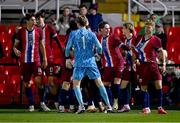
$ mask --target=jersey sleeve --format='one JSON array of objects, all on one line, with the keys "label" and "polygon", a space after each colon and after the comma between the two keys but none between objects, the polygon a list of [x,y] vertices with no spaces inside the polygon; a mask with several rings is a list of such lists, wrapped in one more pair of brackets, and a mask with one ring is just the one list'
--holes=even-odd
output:
[{"label": "jersey sleeve", "polygon": [[39,40],[43,40],[43,33],[42,29],[38,28],[39,34]]},{"label": "jersey sleeve", "polygon": [[154,39],[154,45],[153,45],[156,51],[157,50],[158,50],[162,48],[162,46],[160,38],[159,38],[156,36],[154,36],[155,41]]},{"label": "jersey sleeve", "polygon": [[21,40],[22,29],[21,29],[17,30],[17,32],[15,34],[15,42],[20,42]]},{"label": "jersey sleeve", "polygon": [[96,35],[93,33],[92,34],[93,38],[92,39],[94,42],[96,46],[97,50],[99,54],[102,54],[102,47],[99,40],[98,40]]},{"label": "jersey sleeve", "polygon": [[52,38],[55,38],[57,35],[56,29],[54,28],[50,25],[48,25],[49,31],[50,29],[50,34]]}]

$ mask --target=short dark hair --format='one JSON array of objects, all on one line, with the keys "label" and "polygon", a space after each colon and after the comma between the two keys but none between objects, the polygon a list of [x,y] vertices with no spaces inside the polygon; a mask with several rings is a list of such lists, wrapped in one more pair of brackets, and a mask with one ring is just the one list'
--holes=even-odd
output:
[{"label": "short dark hair", "polygon": [[82,26],[88,26],[89,23],[87,18],[85,17],[87,16],[79,15],[76,19],[76,23],[79,23],[81,27]]},{"label": "short dark hair", "polygon": [[87,10],[87,6],[83,4],[82,3],[79,7],[79,9],[83,8],[84,6]]},{"label": "short dark hair", "polygon": [[20,24],[21,25],[26,24],[26,18],[24,16],[22,19],[21,17]]},{"label": "short dark hair", "polygon": [[45,13],[43,12],[39,12],[36,14],[36,18],[41,18],[39,17],[44,18],[45,18]]},{"label": "short dark hair", "polygon": [[70,10],[70,7],[67,6],[63,8],[63,10],[68,9]]},{"label": "short dark hair", "polygon": [[100,29],[104,28],[107,23],[109,26],[109,23],[105,21],[103,21],[99,23],[98,28]]},{"label": "short dark hair", "polygon": [[25,18],[28,22],[32,17],[35,17],[35,14],[33,13],[29,13],[27,14],[26,14]]},{"label": "short dark hair", "polygon": [[135,29],[134,30],[134,25],[132,23],[128,22],[126,23],[124,23],[123,26],[131,31],[129,32],[132,33],[133,33]]}]

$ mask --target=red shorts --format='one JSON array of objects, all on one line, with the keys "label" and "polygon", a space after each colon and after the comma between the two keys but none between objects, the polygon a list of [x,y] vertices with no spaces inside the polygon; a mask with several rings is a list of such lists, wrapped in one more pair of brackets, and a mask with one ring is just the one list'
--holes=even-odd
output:
[{"label": "red shorts", "polygon": [[142,85],[147,85],[149,82],[157,80],[162,80],[162,76],[159,69],[158,65],[155,63],[146,62],[144,63],[140,63],[139,70],[140,79],[141,79],[143,80],[139,83]]},{"label": "red shorts", "polygon": [[48,76],[54,76],[54,67],[52,63],[48,63],[48,65],[44,71],[45,71],[47,77]]},{"label": "red shorts", "polygon": [[121,78],[123,70],[119,67],[120,68],[116,67],[104,67],[102,71],[102,81],[105,82],[114,82],[114,78]]},{"label": "red shorts", "polygon": [[72,79],[71,78],[73,73],[73,69],[67,69],[63,67],[61,69],[60,79],[59,77],[58,81],[55,82],[58,84],[62,84],[65,80],[67,82],[71,82]]},{"label": "red shorts", "polygon": [[132,69],[130,64],[126,64],[122,75],[122,80],[129,81],[130,81],[132,72],[131,71]]},{"label": "red shorts", "polygon": [[21,66],[21,70],[23,77],[24,82],[29,82],[31,80],[32,74],[35,76],[42,76],[42,71],[41,66],[40,66],[35,63],[22,63]]}]

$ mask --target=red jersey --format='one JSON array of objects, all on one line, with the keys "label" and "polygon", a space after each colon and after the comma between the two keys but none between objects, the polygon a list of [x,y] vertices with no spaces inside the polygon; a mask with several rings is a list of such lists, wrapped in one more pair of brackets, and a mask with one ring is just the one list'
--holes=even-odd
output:
[{"label": "red jersey", "polygon": [[136,47],[136,49],[135,49],[138,54],[138,56],[140,60],[140,61],[145,62],[156,62],[157,53],[158,49],[162,48],[161,41],[158,37],[153,35],[152,37],[146,40],[145,40],[144,36],[141,36],[137,38]]},{"label": "red jersey", "polygon": [[121,48],[124,50],[122,52],[124,53],[126,60],[126,62],[129,62],[127,63],[132,64],[132,53],[133,55],[131,48],[135,43],[136,39],[136,38],[134,35],[132,38],[128,39],[123,38],[123,43],[121,44]]},{"label": "red jersey", "polygon": [[55,45],[55,42],[52,42],[53,48],[54,59],[53,59],[55,64],[60,64],[60,66],[64,67],[65,65],[65,59],[66,61],[65,54],[65,49],[64,51],[66,44],[67,40],[67,36],[63,35],[58,35],[59,39],[60,39],[60,43],[62,47],[62,50],[59,50],[59,46],[58,48],[56,43]]},{"label": "red jersey", "polygon": [[45,47],[46,51],[46,55],[48,62],[51,62],[52,64],[53,60],[53,55],[52,46],[52,42],[51,42],[53,38],[55,38],[57,35],[56,30],[51,27],[51,26],[46,24],[42,29],[43,37],[43,43]]},{"label": "red jersey", "polygon": [[110,36],[104,38],[101,36],[100,35],[99,39],[102,45],[103,51],[102,58],[102,62],[104,67],[117,67],[121,66],[122,62],[123,62],[123,58],[119,48],[121,47],[119,47],[122,42],[121,41],[119,38],[115,38],[114,35],[110,35]]},{"label": "red jersey", "polygon": [[42,39],[42,29],[41,31],[38,27],[34,26],[34,29],[30,31],[25,28],[20,29],[18,33],[17,32],[16,41],[21,42],[22,42],[22,49],[21,58],[21,62],[26,63],[31,63],[35,62],[38,65],[40,65],[40,56],[39,52],[40,48],[39,49],[39,44]]}]

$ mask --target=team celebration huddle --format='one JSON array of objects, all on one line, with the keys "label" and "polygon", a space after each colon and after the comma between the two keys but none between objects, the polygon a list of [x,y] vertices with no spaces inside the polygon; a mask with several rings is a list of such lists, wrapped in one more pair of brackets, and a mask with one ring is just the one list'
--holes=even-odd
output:
[{"label": "team celebration huddle", "polygon": [[[15,41],[13,47],[14,54],[20,59],[20,67],[22,72],[24,91],[28,100],[28,111],[31,112],[35,111],[34,104],[34,99],[31,84],[31,78],[34,74],[34,80],[38,89],[38,91],[40,102],[40,108],[44,111],[52,111],[47,104],[48,100],[46,95],[50,95],[58,112],[64,113],[65,112],[74,112],[78,114],[86,112],[122,113],[131,111],[130,99],[131,95],[129,88],[129,84],[133,83],[139,87],[141,92],[140,97],[142,108],[142,113],[147,114],[151,113],[150,99],[148,89],[149,83],[153,83],[156,90],[154,93],[157,95],[157,113],[162,114],[168,114],[163,107],[162,75],[166,70],[166,50],[162,48],[161,40],[154,33],[156,24],[154,20],[150,18],[146,20],[143,34],[139,36],[135,32],[134,26],[131,22],[127,22],[122,25],[122,35],[120,36],[111,32],[111,25],[107,22],[102,20],[97,24],[97,28],[91,28],[90,21],[83,13],[71,20],[67,35],[67,39],[62,46],[61,38],[59,38],[54,25],[46,24],[44,15],[41,13],[34,14],[30,13],[24,18],[26,22],[24,26],[17,31],[15,35]],[[54,40],[60,52],[61,58],[58,70],[55,71],[53,61],[54,56],[53,52],[52,43]],[[42,83],[44,74],[47,78],[48,83]],[[58,79],[60,79],[60,83],[55,82],[55,74]],[[80,6],[80,10],[84,8],[84,6]],[[161,63],[161,67],[157,66]],[[21,49],[18,47],[22,45]],[[47,91],[47,85],[48,87],[48,94]]]}]

